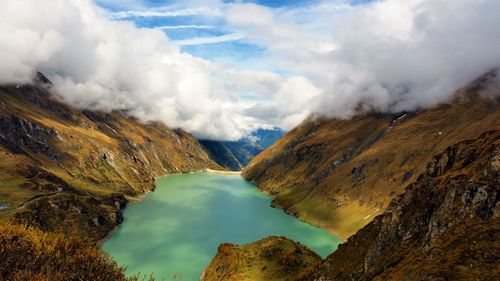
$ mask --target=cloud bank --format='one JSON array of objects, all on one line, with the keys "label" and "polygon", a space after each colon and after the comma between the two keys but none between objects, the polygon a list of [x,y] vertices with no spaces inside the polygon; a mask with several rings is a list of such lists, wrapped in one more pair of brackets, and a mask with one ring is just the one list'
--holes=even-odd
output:
[{"label": "cloud bank", "polygon": [[[237,4],[228,10],[228,21],[249,33],[247,39],[266,47],[277,56],[284,57],[280,62],[282,68],[299,73],[311,81],[322,91],[312,100],[311,110],[334,117],[348,118],[359,112],[359,109],[392,112],[425,108],[447,100],[455,90],[487,71],[500,66],[500,16],[500,1],[490,0],[410,0],[406,1],[386,0],[358,6],[348,5],[346,1],[325,1],[303,8],[273,12],[267,8],[253,4]],[[301,27],[293,21],[299,17],[303,18]]]},{"label": "cloud bank", "polygon": [[[353,6],[347,1],[322,1],[303,7],[273,9],[254,4],[242,3],[225,4],[219,1],[209,1],[214,6],[188,7],[179,10],[119,11],[110,15],[88,0],[3,0],[0,11],[0,83],[30,82],[35,70],[40,70],[54,82],[56,93],[69,103],[80,108],[109,111],[123,110],[144,121],[162,121],[173,127],[182,127],[202,138],[235,140],[260,127],[279,126],[289,130],[313,112],[335,117],[349,118],[361,110],[398,111],[419,109],[447,100],[454,91],[477,76],[500,65],[500,19],[498,15],[500,1],[492,0],[388,0]],[[138,28],[131,22],[117,19],[133,17],[172,17],[201,14],[222,17],[233,38],[265,48],[265,57],[259,58],[274,67],[292,73],[285,75],[273,72],[242,69],[198,58],[181,51],[178,42],[172,42],[160,28]],[[202,44],[228,40],[223,38],[186,39],[183,44]]]},{"label": "cloud bank", "polygon": [[[45,0],[6,0],[0,9],[3,16],[0,20],[0,83],[29,82],[35,70],[40,70],[53,81],[56,93],[69,103],[80,108],[108,111],[123,110],[144,121],[160,120],[173,127],[181,127],[195,133],[198,137],[235,140],[259,127],[272,125],[263,116],[245,114],[253,108],[261,106],[267,102],[238,101],[233,93],[254,88],[261,88],[259,96],[269,95],[270,104],[274,104],[272,96],[281,95],[292,85],[308,88],[312,87],[307,79],[298,83],[292,78],[286,78],[270,73],[243,72],[180,52],[179,47],[168,39],[161,30],[136,28],[131,22],[108,20],[101,10],[89,1]],[[269,85],[277,94],[261,85]],[[299,111],[292,115],[308,113]]]}]

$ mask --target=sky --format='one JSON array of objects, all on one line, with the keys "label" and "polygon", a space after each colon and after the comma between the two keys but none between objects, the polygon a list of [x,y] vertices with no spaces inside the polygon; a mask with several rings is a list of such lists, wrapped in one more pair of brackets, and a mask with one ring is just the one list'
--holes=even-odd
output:
[{"label": "sky", "polygon": [[0,83],[16,83],[29,82],[36,71],[41,71],[54,82],[53,93],[74,106],[85,109],[108,111],[120,110],[143,121],[161,121],[172,127],[181,127],[201,138],[228,140],[236,140],[259,128],[280,127],[288,131],[313,113],[333,118],[348,118],[367,111],[398,112],[423,109],[448,100],[453,92],[478,76],[500,65],[500,0],[373,0],[226,1],[216,0],[2,0],[0,24]]}]

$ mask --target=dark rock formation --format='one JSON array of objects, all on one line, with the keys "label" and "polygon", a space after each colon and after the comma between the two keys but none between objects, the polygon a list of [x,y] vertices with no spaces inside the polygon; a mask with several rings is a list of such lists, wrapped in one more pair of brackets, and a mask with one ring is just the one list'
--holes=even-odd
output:
[{"label": "dark rock formation", "polygon": [[498,203],[500,196],[500,131],[483,133],[477,140],[465,141],[448,148],[445,152],[434,157],[427,167],[426,172],[418,177],[417,181],[407,187],[405,192],[391,202],[385,213],[379,216],[340,246],[338,250],[326,259],[323,271],[318,275],[330,280],[500,280],[500,269],[497,263],[500,256],[500,207]]}]

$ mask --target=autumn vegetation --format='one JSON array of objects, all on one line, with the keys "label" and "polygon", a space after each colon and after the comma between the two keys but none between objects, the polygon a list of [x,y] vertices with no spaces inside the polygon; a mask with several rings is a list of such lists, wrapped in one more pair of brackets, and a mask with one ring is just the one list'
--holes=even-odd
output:
[{"label": "autumn vegetation", "polygon": [[76,235],[43,232],[37,229],[8,223],[0,223],[0,280],[61,281],[79,280],[124,281],[137,281],[138,277],[128,278],[124,275],[125,268],[119,266],[105,253],[90,241]]}]

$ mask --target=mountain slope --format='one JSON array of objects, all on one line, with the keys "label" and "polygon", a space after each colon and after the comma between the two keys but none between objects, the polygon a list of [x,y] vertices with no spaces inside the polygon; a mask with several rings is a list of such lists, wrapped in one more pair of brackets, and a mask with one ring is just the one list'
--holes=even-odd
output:
[{"label": "mountain slope", "polygon": [[497,264],[500,251],[500,207],[498,203],[500,196],[500,131],[486,133],[476,140],[462,142],[449,148],[443,153],[435,157],[415,183],[408,186],[403,194],[391,202],[385,213],[379,216],[353,236],[336,251],[326,259],[325,267],[321,275],[333,280],[500,280],[500,269]]},{"label": "mountain slope", "polygon": [[442,104],[429,109],[416,112],[391,115],[371,113],[358,116],[350,120],[311,118],[287,134],[271,147],[254,158],[244,170],[243,176],[274,196],[274,206],[280,207],[304,220],[330,230],[345,239],[369,222],[374,217],[383,212],[393,198],[403,191],[404,187],[415,180],[415,176],[425,171],[427,164],[433,156],[447,147],[459,141],[476,137],[486,130],[500,129],[500,89],[495,71],[482,76],[457,92],[454,100],[447,104]]},{"label": "mountain slope", "polygon": [[259,129],[253,132],[249,135],[237,141],[224,141],[204,140],[200,140],[200,142],[205,148],[213,160],[220,165],[234,171],[240,171],[251,159],[270,146],[284,135],[284,131],[278,128],[274,128],[272,129]]},{"label": "mountain slope", "polygon": [[204,140],[200,140],[200,142],[214,161],[220,165],[234,171],[238,171],[242,169],[254,156],[258,154],[264,150],[264,148],[257,144],[248,142],[247,140],[233,141],[224,141]]},{"label": "mountain slope", "polygon": [[[280,272],[271,276],[277,280],[314,280],[319,281],[354,280],[500,280],[500,270],[498,262],[500,250],[500,208],[498,204],[500,196],[500,131],[491,131],[482,134],[478,139],[463,141],[448,148],[433,158],[415,182],[407,186],[403,193],[393,200],[385,212],[377,217],[351,237],[322,262],[305,264],[290,268],[288,264],[279,262],[279,258],[275,256],[242,266],[233,266],[239,260],[245,260],[249,257],[234,254],[227,246],[222,245],[206,271],[205,280],[212,280],[220,274],[236,277],[242,268],[256,276],[267,275],[266,268],[273,264],[273,272]],[[266,248],[275,248],[292,242],[283,238],[279,240],[266,237]],[[260,241],[242,247],[246,253],[259,252],[261,248]],[[290,251],[290,261],[301,256]],[[286,275],[291,270],[299,271],[303,274]]]},{"label": "mountain slope", "polygon": [[102,237],[121,221],[121,209],[127,202],[126,196],[132,198],[140,196],[154,188],[154,178],[165,174],[219,167],[210,158],[194,137],[181,130],[173,130],[161,124],[144,124],[119,112],[105,113],[78,110],[62,103],[48,93],[51,83],[40,74],[33,85],[12,85],[0,87],[0,195],[0,217],[36,226],[44,230],[66,229],[69,225],[83,234],[96,238]]}]

